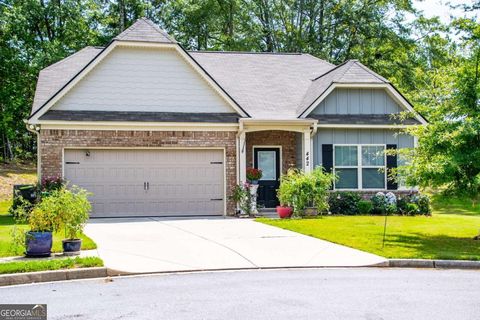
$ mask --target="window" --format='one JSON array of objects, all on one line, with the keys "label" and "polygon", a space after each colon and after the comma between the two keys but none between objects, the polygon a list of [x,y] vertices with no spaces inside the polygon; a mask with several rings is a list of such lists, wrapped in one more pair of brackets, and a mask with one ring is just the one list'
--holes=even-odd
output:
[{"label": "window", "polygon": [[385,145],[334,145],[334,171],[339,178],[335,183],[335,189],[385,189],[386,184],[385,155]]}]

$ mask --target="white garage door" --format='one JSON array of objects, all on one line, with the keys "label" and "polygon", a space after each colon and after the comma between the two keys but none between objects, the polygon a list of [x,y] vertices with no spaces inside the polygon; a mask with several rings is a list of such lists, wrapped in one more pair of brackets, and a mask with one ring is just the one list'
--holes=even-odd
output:
[{"label": "white garage door", "polygon": [[224,177],[223,150],[203,150],[199,149],[177,150],[105,150],[89,149],[73,150],[67,149],[64,155],[64,177],[72,185],[77,185],[93,193],[91,200],[93,207],[92,217],[140,216],[169,216],[192,215],[221,215],[224,211]]}]

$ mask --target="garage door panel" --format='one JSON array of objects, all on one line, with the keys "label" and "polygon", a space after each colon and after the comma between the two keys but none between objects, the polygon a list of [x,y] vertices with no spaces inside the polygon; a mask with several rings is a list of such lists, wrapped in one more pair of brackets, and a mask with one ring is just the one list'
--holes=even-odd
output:
[{"label": "garage door panel", "polygon": [[[93,209],[92,216],[151,216],[174,215],[200,215],[223,214],[224,208],[224,180],[223,151],[194,149],[184,150],[165,149],[157,150],[65,150],[65,179],[88,190],[94,194],[91,198]],[[149,189],[144,191],[144,182],[149,182]]]}]

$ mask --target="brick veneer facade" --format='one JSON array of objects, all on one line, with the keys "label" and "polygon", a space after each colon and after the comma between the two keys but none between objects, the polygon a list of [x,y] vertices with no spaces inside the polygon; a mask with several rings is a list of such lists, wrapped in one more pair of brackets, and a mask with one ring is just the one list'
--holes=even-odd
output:
[{"label": "brick veneer facade", "polygon": [[268,131],[262,131],[250,132],[246,134],[246,145],[247,149],[246,153],[247,159],[247,167],[253,167],[253,146],[282,146],[282,172],[284,173],[291,167],[295,167],[297,162],[296,155],[296,137],[295,132],[275,130],[270,130]]},{"label": "brick veneer facade", "polygon": [[227,210],[227,214],[231,215],[235,213],[235,203],[229,199],[232,190],[236,183],[236,132],[210,131],[126,131],[104,130],[42,130],[40,134],[41,144],[41,173],[43,177],[62,176],[62,152],[63,148],[74,147],[118,147],[122,148],[139,147],[220,147],[225,148],[226,157],[225,170],[226,168]]}]

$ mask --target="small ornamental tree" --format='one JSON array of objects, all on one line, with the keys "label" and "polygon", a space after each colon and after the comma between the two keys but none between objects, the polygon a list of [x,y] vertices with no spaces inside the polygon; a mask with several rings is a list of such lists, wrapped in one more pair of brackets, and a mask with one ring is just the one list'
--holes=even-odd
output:
[{"label": "small ornamental tree", "polygon": [[279,189],[277,191],[277,195],[281,204],[284,205],[292,206],[295,215],[303,215],[305,208],[309,206],[313,206],[320,212],[324,212],[328,210],[328,190],[330,187],[334,178],[332,174],[325,173],[323,167],[318,167],[309,173],[304,173],[303,171],[296,169],[289,169],[286,175],[282,175]]}]

